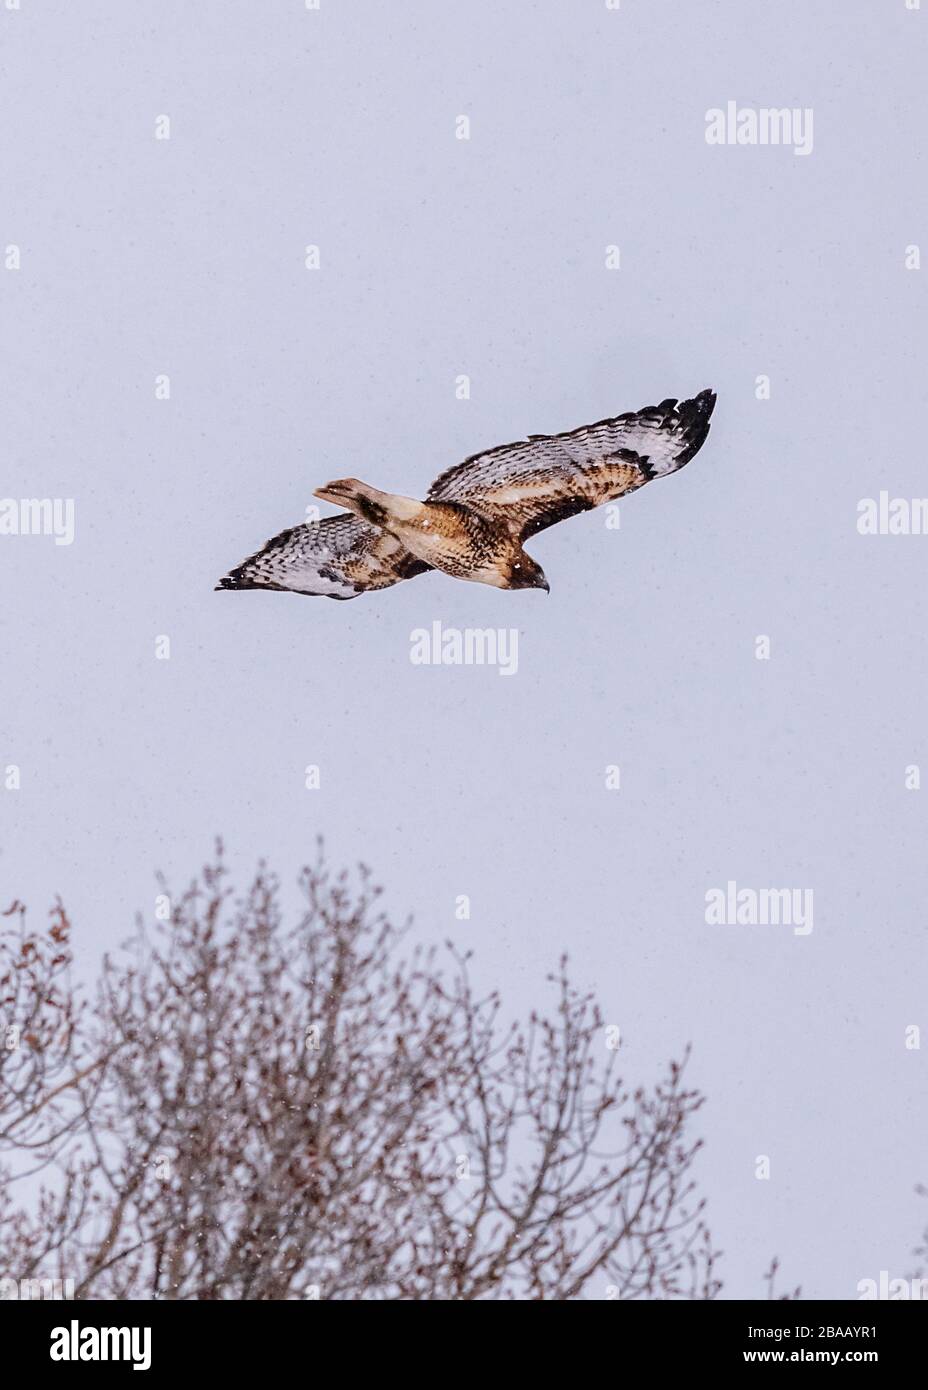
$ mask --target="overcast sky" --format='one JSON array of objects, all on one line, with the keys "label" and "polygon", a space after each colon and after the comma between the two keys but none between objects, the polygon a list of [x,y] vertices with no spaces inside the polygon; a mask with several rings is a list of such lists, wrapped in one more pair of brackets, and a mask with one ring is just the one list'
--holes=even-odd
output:
[{"label": "overcast sky", "polygon": [[[337,861],[366,860],[422,937],[474,946],[478,976],[521,1012],[547,1002],[545,975],[563,950],[622,1032],[626,1075],[645,1079],[692,1041],[692,1080],[707,1092],[699,1173],[730,1297],[758,1297],[771,1254],[808,1297],[854,1298],[860,1279],[907,1275],[925,1215],[925,1047],[905,1046],[926,1016],[926,797],[906,787],[906,768],[928,769],[925,710],[927,536],[858,534],[861,499],[925,495],[925,277],[906,248],[928,243],[924,82],[928,12],[858,0],[626,0],[613,12],[600,0],[326,1],[160,0],[158,5],[27,0],[0,15],[0,215],[3,408],[1,496],[74,499],[73,544],[45,535],[1,535],[0,770],[19,768],[20,789],[0,790],[0,890],[42,914],[56,892],[69,904],[87,970],[154,904],[156,868],[184,883],[221,832],[242,878],[263,854],[289,879],[322,830]],[[709,440],[687,469],[622,502],[618,530],[599,512],[578,517],[531,542],[553,590],[505,593],[432,574],[347,604],[278,593],[213,593],[215,580],[280,529],[301,521],[315,486],[345,474],[420,497],[439,470],[488,445],[578,425],[711,386],[719,395]],[[409,634],[438,620],[447,628],[518,628],[518,670],[412,664]],[[727,886],[812,890],[814,929],[706,922],[706,893]],[[810,145],[709,145],[706,112],[796,107]]]}]

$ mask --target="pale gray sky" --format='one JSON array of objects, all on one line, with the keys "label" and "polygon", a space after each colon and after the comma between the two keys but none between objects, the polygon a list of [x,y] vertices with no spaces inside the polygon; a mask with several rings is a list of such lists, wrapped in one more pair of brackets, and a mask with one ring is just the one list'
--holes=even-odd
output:
[{"label": "pale gray sky", "polygon": [[[925,723],[926,537],[858,535],[859,498],[924,495],[925,274],[905,268],[906,247],[928,241],[924,140],[927,13],[857,0],[625,0],[615,13],[599,0],[326,1],[313,13],[299,0],[159,0],[159,5],[25,0],[0,16],[0,244],[20,247],[20,269],[0,271],[4,420],[1,495],[75,498],[75,541],[2,536],[2,764],[21,767],[21,790],[0,792],[0,890],[43,912],[56,891],[70,904],[87,969],[154,900],[154,868],[185,881],[221,831],[243,876],[261,854],[290,875],[322,829],[337,860],[366,859],[425,940],[451,935],[477,949],[477,974],[523,1011],[545,1000],[544,975],[563,949],[623,1032],[628,1077],[645,1077],[692,1040],[692,1079],[708,1092],[700,1174],[730,1296],[757,1297],[772,1252],[807,1296],[853,1298],[861,1278],[905,1275],[924,1216],[926,1050],[905,1049],[906,1026],[925,1025],[926,791],[906,791],[905,767],[928,764]],[[710,440],[688,468],[622,504],[619,532],[591,513],[534,539],[553,592],[504,593],[431,575],[347,604],[282,595],[213,593],[215,580],[279,529],[299,521],[316,485],[345,474],[420,496],[439,469],[487,445],[577,425],[712,385],[719,394]],[[437,620],[454,627],[518,626],[519,672],[410,664],[409,632]],[[726,883],[814,890],[814,930],[705,924],[705,893]],[[813,109],[814,148],[707,145],[706,110],[738,106]],[[621,766],[621,791],[605,790],[608,764]],[[170,636],[171,660],[154,660],[157,635]],[[454,920],[460,893],[472,899],[471,921]],[[306,245],[320,246],[321,269],[304,269]],[[321,789],[303,788],[310,763],[320,764]],[[621,270],[605,269],[607,246],[620,247]],[[154,139],[158,116],[170,116],[170,140]]]}]

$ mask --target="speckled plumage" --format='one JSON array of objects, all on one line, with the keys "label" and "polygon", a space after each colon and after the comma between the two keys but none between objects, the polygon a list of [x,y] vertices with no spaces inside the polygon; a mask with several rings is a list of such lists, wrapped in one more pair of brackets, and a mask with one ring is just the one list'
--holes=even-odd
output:
[{"label": "speckled plumage", "polygon": [[632,492],[655,478],[677,471],[693,457],[706,438],[716,395],[708,390],[679,405],[675,399],[554,436],[535,436],[480,453],[445,471],[433,482],[424,501],[384,493],[356,479],[340,479],[316,491],[325,500],[349,505],[350,512],[283,532],[219,581],[222,589],[265,588],[344,599],[389,586],[430,569],[440,569],[451,576],[505,588],[548,587],[540,567],[523,549],[523,541],[561,520]]}]

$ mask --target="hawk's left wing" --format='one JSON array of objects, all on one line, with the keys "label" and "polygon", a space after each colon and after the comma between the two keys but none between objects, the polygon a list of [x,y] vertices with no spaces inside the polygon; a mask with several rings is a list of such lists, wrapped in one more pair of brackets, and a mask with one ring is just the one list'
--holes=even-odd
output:
[{"label": "hawk's left wing", "polygon": [[475,455],[441,474],[430,487],[427,500],[456,502],[510,521],[522,540],[570,516],[613,500],[653,479],[680,469],[693,457],[705,440],[716,396],[707,389],[692,399],[678,403],[673,399],[569,432],[551,436],[534,436]]},{"label": "hawk's left wing", "polygon": [[289,591],[341,600],[350,599],[363,592],[385,588],[429,570],[431,566],[413,557],[394,537],[350,513],[342,513],[315,523],[306,523],[282,532],[220,580],[216,588],[234,590],[258,588]]}]

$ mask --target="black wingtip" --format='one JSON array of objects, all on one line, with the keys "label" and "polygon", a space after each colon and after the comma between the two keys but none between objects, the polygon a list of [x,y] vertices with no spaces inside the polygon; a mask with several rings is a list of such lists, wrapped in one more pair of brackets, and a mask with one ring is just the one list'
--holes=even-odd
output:
[{"label": "black wingtip", "polygon": [[680,402],[677,410],[683,426],[683,436],[686,445],[678,457],[677,467],[682,467],[699,451],[707,436],[710,428],[709,423],[716,401],[716,393],[711,389],[706,388],[690,400]]},{"label": "black wingtip", "polygon": [[717,398],[716,392],[710,388],[706,388],[695,396],[691,401],[682,402],[679,409],[681,414],[688,413],[706,420],[710,418],[714,409]]},{"label": "black wingtip", "polygon": [[244,578],[241,571],[234,571],[229,574],[221,578],[213,591],[235,591],[251,586]]}]

